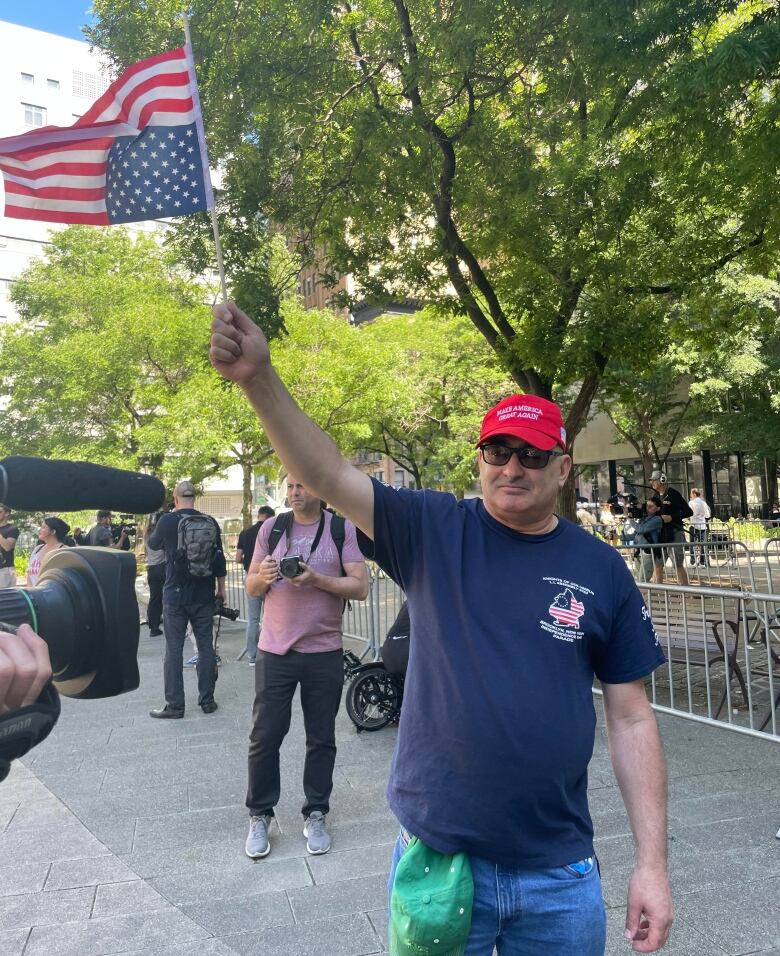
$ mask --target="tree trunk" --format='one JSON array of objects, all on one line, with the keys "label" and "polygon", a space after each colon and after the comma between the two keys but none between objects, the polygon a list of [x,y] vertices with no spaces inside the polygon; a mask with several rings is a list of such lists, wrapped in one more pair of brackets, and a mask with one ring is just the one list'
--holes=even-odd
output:
[{"label": "tree trunk", "polygon": [[767,517],[770,517],[777,509],[778,500],[777,487],[778,461],[776,458],[764,458],[763,463],[765,480],[767,495]]},{"label": "tree trunk", "polygon": [[241,465],[243,482],[242,489],[243,493],[242,508],[242,521],[244,529],[252,524],[252,482],[253,466],[251,462],[242,461]]},{"label": "tree trunk", "polygon": [[575,480],[574,468],[572,468],[564,485],[559,491],[557,507],[557,511],[560,516],[568,519],[576,523],[576,503]]}]

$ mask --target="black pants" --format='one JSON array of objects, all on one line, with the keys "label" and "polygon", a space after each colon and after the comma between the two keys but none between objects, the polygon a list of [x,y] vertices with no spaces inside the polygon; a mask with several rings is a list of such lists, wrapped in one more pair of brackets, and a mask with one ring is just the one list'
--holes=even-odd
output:
[{"label": "black pants", "polygon": [[162,618],[162,596],[166,573],[166,567],[165,563],[147,567],[147,579],[149,590],[149,600],[147,608],[147,622],[151,630],[159,630]]},{"label": "black pants", "polygon": [[198,705],[213,701],[217,672],[216,660],[213,643],[213,602],[200,605],[175,605],[166,603],[164,608],[166,649],[164,663],[164,679],[166,704],[173,710],[184,710],[185,702],[183,676],[183,652],[187,623],[191,622],[198,650],[197,676],[198,680]]},{"label": "black pants", "polygon": [[343,657],[341,649],[327,652],[305,653],[290,651],[284,656],[258,651],[255,670],[255,697],[248,760],[248,788],[246,804],[253,815],[273,814],[281,792],[279,754],[282,743],[290,727],[292,703],[297,684],[301,686],[301,701],[306,737],[306,753],[303,778],[305,799],[302,809],[304,817],[316,810],[328,813],[336,753],[335,734],[335,720],[339,708],[343,683]]}]

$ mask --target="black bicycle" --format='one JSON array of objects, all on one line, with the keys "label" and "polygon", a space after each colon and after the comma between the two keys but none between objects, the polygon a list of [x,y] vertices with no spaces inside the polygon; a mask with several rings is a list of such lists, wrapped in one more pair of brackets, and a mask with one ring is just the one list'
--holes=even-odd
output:
[{"label": "black bicycle", "polygon": [[402,705],[406,667],[408,662],[409,626],[408,611],[404,603],[380,650],[381,660],[364,663],[351,651],[344,651],[345,680],[348,684],[345,699],[347,712],[358,732],[379,730],[399,719]]}]

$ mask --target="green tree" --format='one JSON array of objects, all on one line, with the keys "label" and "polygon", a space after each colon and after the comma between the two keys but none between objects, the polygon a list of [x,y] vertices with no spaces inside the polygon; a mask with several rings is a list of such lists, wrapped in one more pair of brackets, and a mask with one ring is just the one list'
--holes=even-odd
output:
[{"label": "green tree", "polygon": [[512,391],[513,383],[502,369],[496,357],[470,322],[463,316],[441,315],[431,308],[411,316],[386,316],[359,331],[368,344],[367,354],[372,361],[385,363],[388,373],[388,387],[372,422],[371,435],[364,445],[365,450],[387,455],[412,474],[417,488],[440,487],[462,494],[472,486],[476,477],[475,441],[485,410]]},{"label": "green tree", "polygon": [[72,227],[54,233],[42,259],[33,263],[11,288],[22,321],[0,329],[0,399],[4,408],[3,446],[6,453],[22,453],[53,457],[77,457],[164,474],[164,460],[156,448],[147,446],[145,436],[170,400],[205,362],[210,317],[201,302],[203,289],[182,274],[152,238],[143,235],[132,237],[122,229],[96,230],[85,227]]},{"label": "green tree", "polygon": [[[436,0],[342,0],[334,5],[288,0],[194,0],[189,9],[213,159],[225,163],[224,193],[247,220],[261,212],[301,239],[301,250],[312,259],[324,248],[334,271],[356,275],[364,293],[377,300],[409,295],[467,314],[520,387],[540,395],[570,395],[566,427],[572,441],[585,421],[607,364],[629,342],[640,351],[650,333],[646,300],[672,301],[740,257],[760,272],[777,243],[776,158],[780,144],[777,86],[780,8],[769,0],[641,0],[637,2],[574,0],[566,5],[493,0],[453,3]],[[96,24],[88,36],[122,65],[181,41],[175,0],[95,0]]]},{"label": "green tree", "polygon": [[777,323],[780,313],[780,283],[732,269],[704,306],[710,314],[706,324],[707,335],[698,330],[690,336],[691,347],[696,349],[692,369],[696,374],[690,386],[694,428],[685,444],[691,449],[704,447],[743,452],[754,461],[757,469],[765,478],[770,512],[778,508],[777,482],[780,459],[780,330]]}]

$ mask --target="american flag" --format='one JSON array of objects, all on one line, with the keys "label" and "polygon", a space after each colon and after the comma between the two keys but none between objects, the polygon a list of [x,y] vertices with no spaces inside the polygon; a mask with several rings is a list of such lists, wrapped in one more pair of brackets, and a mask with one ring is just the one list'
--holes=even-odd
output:
[{"label": "american flag", "polygon": [[585,612],[584,604],[576,599],[570,591],[566,591],[556,596],[555,600],[549,608],[549,612],[558,624],[573,627],[579,630],[579,619]]},{"label": "american flag", "polygon": [[5,183],[5,216],[51,222],[105,225],[184,215],[214,207],[202,121],[191,48],[187,46],[146,59],[128,68],[81,118],[69,127],[49,127],[0,140],[0,169]]}]

